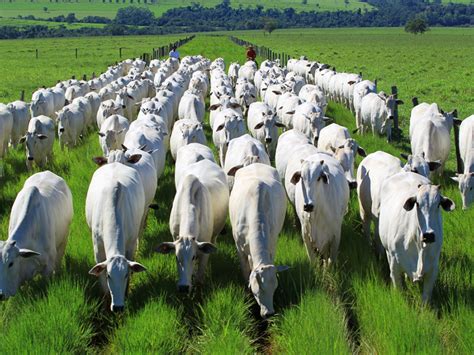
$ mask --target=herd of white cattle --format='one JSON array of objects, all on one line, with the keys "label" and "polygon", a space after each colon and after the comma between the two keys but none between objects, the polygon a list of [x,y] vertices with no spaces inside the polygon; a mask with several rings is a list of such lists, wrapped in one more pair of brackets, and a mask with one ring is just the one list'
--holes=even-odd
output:
[{"label": "herd of white cattle", "polygon": [[[442,172],[450,151],[450,130],[457,120],[455,112],[445,113],[435,104],[421,103],[413,108],[410,120],[411,153],[405,165],[396,157],[382,151],[369,154],[351,137],[348,129],[335,123],[327,125],[326,108],[329,100],[341,103],[354,112],[359,133],[371,129],[372,133],[390,136],[395,105],[403,102],[376,90],[376,84],[356,74],[339,73],[323,64],[303,59],[291,59],[284,68],[279,62],[263,61],[259,70],[254,62],[231,63],[226,74],[224,59],[210,60],[201,56],[189,56],[182,59],[153,60],[148,66],[141,60],[126,60],[110,68],[102,75],[89,81],[68,80],[34,92],[31,103],[19,101],[0,106],[0,155],[4,157],[10,144],[25,143],[28,169],[35,163],[41,167],[50,160],[57,129],[61,149],[72,148],[90,131],[96,131],[104,155],[93,159],[99,166],[91,179],[85,206],[87,222],[92,233],[96,264],[89,272],[99,277],[104,292],[111,295],[111,311],[123,311],[130,274],[146,270],[144,266],[134,261],[137,245],[164,169],[168,149],[175,161],[175,194],[169,224],[173,241],[158,245],[156,252],[176,255],[179,291],[189,292],[194,284],[203,282],[209,254],[216,251],[215,242],[229,216],[243,275],[260,307],[262,318],[274,314],[273,296],[277,286],[277,273],[287,267],[274,265],[277,239],[284,223],[288,200],[293,205],[301,226],[302,238],[311,262],[320,256],[327,267],[336,260],[341,236],[341,227],[348,208],[350,189],[357,189],[364,233],[387,258],[393,284],[400,287],[404,273],[413,281],[423,280],[423,300],[429,300],[437,275],[443,232],[440,208],[452,211],[455,203],[442,195],[439,187],[430,183],[430,174]],[[38,273],[49,275],[61,264],[73,215],[72,194],[62,178],[48,171],[31,175],[17,196],[11,211],[8,240],[0,243],[0,299],[15,295],[21,284]],[[472,202],[474,181],[474,115],[463,121],[460,128],[460,145],[465,171],[457,176],[465,209]],[[218,152],[218,162],[207,144],[204,132],[205,99],[209,93],[212,140]],[[354,174],[356,154],[365,157]],[[370,238],[372,221],[375,225],[375,236]]]}]

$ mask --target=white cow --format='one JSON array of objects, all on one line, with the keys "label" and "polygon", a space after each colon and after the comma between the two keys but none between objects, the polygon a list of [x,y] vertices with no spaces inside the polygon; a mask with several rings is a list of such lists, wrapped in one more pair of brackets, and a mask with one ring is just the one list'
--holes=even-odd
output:
[{"label": "white cow", "polygon": [[219,112],[215,120],[213,128],[213,142],[216,147],[219,151],[220,164],[223,168],[225,162],[225,158],[229,142],[233,139],[242,136],[245,132],[245,125],[242,116],[237,114],[233,109],[229,108]]},{"label": "white cow", "polygon": [[303,240],[310,260],[314,261],[318,252],[329,266],[335,262],[339,248],[343,218],[347,211],[349,199],[349,187],[343,170],[338,161],[326,153],[316,153],[303,160],[300,164],[300,170],[296,172],[289,179],[291,183],[295,185],[295,208],[301,224]]},{"label": "white cow", "polygon": [[460,126],[459,141],[461,157],[464,167],[463,173],[451,178],[458,183],[462,198],[463,205],[463,209],[467,209],[470,204],[474,201],[474,115],[471,116],[463,120]]},{"label": "white cow", "polygon": [[26,180],[22,190],[18,194],[12,207],[9,225],[9,235],[7,241],[0,241],[0,299],[4,299],[14,295],[22,284],[39,273],[45,276],[49,276],[60,267],[62,258],[66,247],[69,228],[73,215],[73,203],[71,191],[63,179],[49,171],[45,171],[33,175]]},{"label": "white cow", "polygon": [[191,143],[200,143],[206,145],[207,143],[205,135],[202,124],[197,121],[190,119],[181,119],[176,121],[174,125],[170,140],[170,149],[173,159],[176,159],[177,152],[182,146],[187,145]]},{"label": "white cow", "polygon": [[293,117],[296,109],[302,102],[300,98],[297,95],[289,92],[283,94],[279,97],[277,111],[278,116],[281,123],[288,129],[293,129]]},{"label": "white cow", "polygon": [[301,145],[312,144],[311,140],[307,136],[300,132],[293,129],[287,131],[280,135],[277,146],[275,156],[275,166],[278,172],[281,179],[284,179],[288,163],[292,158],[292,151]]},{"label": "white cow", "polygon": [[348,129],[335,123],[333,123],[323,128],[320,132],[318,143],[318,149],[330,153],[334,153],[334,157],[339,161],[344,171],[350,187],[355,189],[356,185],[354,170],[355,159],[357,154],[363,157],[367,156],[365,150],[353,139],[351,137]]},{"label": "white cow", "polygon": [[229,202],[229,211],[233,235],[237,249],[244,278],[248,284],[260,308],[261,317],[266,318],[274,314],[273,299],[274,293],[278,285],[277,273],[288,268],[283,266],[278,267],[274,265],[274,261],[278,236],[284,223],[286,208],[286,198],[284,189],[279,179],[277,171],[273,168],[265,164],[255,163],[242,168],[231,169],[229,174],[235,175],[235,181]]},{"label": "white cow", "polygon": [[106,118],[101,127],[98,133],[99,137],[99,142],[101,146],[104,156],[108,156],[111,150],[121,149],[121,147],[124,141],[126,133],[128,132],[130,126],[128,121],[125,117],[118,115],[113,115]]},{"label": "white cow", "polygon": [[231,62],[228,69],[228,76],[231,81],[232,85],[235,87],[237,81],[240,68],[240,64],[236,62]]},{"label": "white cow", "polygon": [[65,107],[57,113],[58,135],[61,149],[63,150],[66,145],[69,149],[77,145],[79,138],[82,138],[86,131],[86,119],[84,113],[79,106],[75,104],[72,104]]},{"label": "white cow", "polygon": [[8,110],[6,105],[1,104],[0,107],[0,158],[4,157],[8,150],[8,144],[11,139],[13,124],[14,119],[12,113]]},{"label": "white cow", "polygon": [[97,113],[97,118],[96,118],[98,130],[101,127],[105,119],[110,116],[116,114],[124,116],[123,115],[123,107],[119,106],[118,105],[114,100],[110,99],[111,100],[106,100],[101,103]]},{"label": "white cow", "polygon": [[378,232],[378,224],[382,186],[385,180],[398,173],[403,171],[417,173],[423,176],[427,177],[429,173],[439,167],[439,162],[428,162],[422,157],[401,155],[408,160],[404,167],[399,158],[382,151],[378,151],[367,155],[361,162],[357,171],[357,188],[359,207],[363,230],[366,237],[370,242],[370,233],[371,223],[374,222],[374,241],[377,249],[382,255],[383,251]]},{"label": "white cow", "polygon": [[[445,164],[448,159],[451,145],[450,132],[457,112],[445,114],[437,111],[437,105],[421,104],[413,108],[410,123],[411,150],[413,155],[423,156],[429,161],[440,161],[441,165],[438,170],[439,176],[443,173]],[[426,105],[428,109],[422,114],[423,109]]]},{"label": "white cow", "polygon": [[33,162],[42,167],[44,164],[52,159],[54,138],[55,138],[55,128],[54,121],[46,116],[42,115],[37,117],[33,117],[30,121],[28,126],[28,130],[25,136],[20,139],[20,143],[26,143],[26,153],[27,161],[26,163],[28,170],[31,170]]},{"label": "white cow", "polygon": [[144,147],[152,152],[151,154],[153,158],[158,179],[163,174],[165,167],[165,161],[167,148],[164,138],[167,133],[164,133],[157,124],[153,125],[152,123],[146,123],[139,126],[130,127],[125,137],[124,145],[129,148],[136,148],[141,149]]},{"label": "white cow", "polygon": [[195,259],[198,266],[195,282],[203,284],[209,254],[216,250],[214,244],[218,235],[224,227],[227,215],[229,199],[229,193],[226,178],[222,169],[215,162],[205,159],[188,166],[185,174],[181,180],[174,199],[170,217],[170,231],[175,242],[166,242],[158,245],[157,252],[165,254],[174,253],[176,257],[179,279],[177,285],[178,291],[187,293],[191,291]]},{"label": "white cow", "polygon": [[239,166],[243,167],[257,162],[268,165],[271,165],[269,156],[268,155],[263,144],[258,140],[252,137],[248,133],[241,136],[230,141],[227,152],[224,167],[224,171],[227,176],[227,180],[230,190],[232,190],[234,181],[234,177],[228,175],[230,169]]},{"label": "white cow", "polygon": [[184,93],[179,103],[178,112],[178,119],[188,119],[193,120],[199,122],[203,122],[205,114],[205,105],[204,101],[201,96],[201,92],[195,89],[191,89],[184,92]]},{"label": "white cow", "polygon": [[10,142],[12,146],[16,147],[21,137],[26,134],[28,128],[28,124],[30,119],[29,104],[22,101],[15,101],[7,104],[7,109],[12,113],[13,117],[13,122]]},{"label": "white cow", "polygon": [[177,188],[181,179],[186,173],[188,166],[201,160],[206,159],[215,162],[214,156],[212,150],[208,147],[202,144],[198,143],[189,143],[191,144],[182,147],[178,150],[176,158],[175,173],[175,188]]},{"label": "white cow", "polygon": [[293,118],[293,128],[298,131],[306,135],[316,145],[318,140],[320,131],[324,126],[326,121],[330,120],[329,118],[324,116],[323,110],[318,106],[312,103],[304,102],[296,108],[294,112],[290,112],[290,114],[294,113]]},{"label": "white cow", "polygon": [[359,109],[359,114],[355,117],[359,117],[360,121],[356,122],[359,133],[364,134],[370,127],[373,135],[378,134],[382,135],[385,133],[389,142],[391,139],[391,133],[392,123],[394,116],[394,111],[397,104],[403,104],[403,101],[396,99],[393,95],[387,96],[382,91],[378,94],[374,93],[369,93],[362,98]]},{"label": "white cow", "polygon": [[253,137],[260,141],[265,146],[266,150],[270,157],[274,157],[275,150],[278,138],[278,127],[285,127],[282,123],[277,122],[276,117],[276,113],[266,104],[262,102],[254,102],[249,107],[247,123],[248,124],[248,128]]},{"label": "white cow", "polygon": [[54,97],[53,93],[45,89],[40,89],[33,93],[31,103],[30,105],[31,117],[35,117],[43,115],[50,117],[55,117],[55,106]]},{"label": "white cow", "polygon": [[352,107],[353,111],[356,116],[356,122],[360,121],[359,115],[360,113],[360,107],[363,97],[370,93],[377,93],[377,87],[375,83],[368,80],[364,80],[354,84],[353,92]]},{"label": "white cow", "polygon": [[235,97],[225,95],[221,97],[219,103],[209,106],[210,113],[209,118],[210,127],[213,128],[216,117],[222,111],[226,109],[233,109],[237,115],[243,116],[243,112],[241,107],[238,101]]},{"label": "white cow", "polygon": [[423,280],[423,291],[422,298],[424,302],[429,301],[439,269],[439,260],[443,239],[443,228],[440,207],[447,211],[452,211],[455,207],[453,201],[441,195],[439,186],[432,185],[428,179],[418,174],[408,172],[394,175],[385,181],[382,187],[379,224],[379,233],[382,244],[385,249],[390,270],[390,275],[393,285],[398,288],[402,286],[402,275],[405,274],[414,282]]},{"label": "white cow", "polygon": [[110,292],[111,300],[111,311],[116,312],[124,311],[125,296],[131,272],[137,272],[146,271],[145,267],[138,263],[133,261],[138,244],[138,239],[145,208],[145,197],[141,177],[136,170],[123,164],[115,162],[98,168],[92,177],[86,199],[86,218],[88,225],[91,230],[96,264],[88,273],[98,276],[104,293]]}]

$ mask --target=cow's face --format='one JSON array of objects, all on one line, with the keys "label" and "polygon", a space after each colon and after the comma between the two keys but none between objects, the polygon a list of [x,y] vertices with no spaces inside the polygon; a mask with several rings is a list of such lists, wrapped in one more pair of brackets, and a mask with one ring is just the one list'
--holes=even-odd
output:
[{"label": "cow's face", "polygon": [[26,135],[20,139],[20,143],[25,143],[26,147],[26,154],[27,160],[28,162],[32,162],[35,158],[35,154],[38,150],[44,140],[48,139],[47,135],[29,132]]},{"label": "cow's face", "polygon": [[178,274],[178,280],[177,285],[178,291],[187,293],[191,291],[192,287],[192,279],[195,262],[200,254],[209,254],[214,252],[218,249],[211,243],[205,242],[199,242],[195,237],[187,236],[180,237],[174,242],[161,243],[156,250],[158,253],[167,254],[175,253],[177,266]]},{"label": "cow's face", "polygon": [[433,162],[428,162],[423,156],[415,155],[417,156],[409,155],[407,158],[407,162],[403,169],[405,171],[409,171],[427,177],[429,176],[430,172],[435,170],[441,166],[441,164],[439,161]]},{"label": "cow's face", "polygon": [[259,265],[253,269],[249,277],[249,286],[260,308],[260,313],[263,319],[271,316],[275,313],[273,305],[273,301],[274,293],[278,285],[277,272],[283,271],[289,268],[282,266],[277,267],[274,265]]},{"label": "cow's face", "polygon": [[120,312],[124,310],[125,302],[125,296],[128,285],[131,272],[139,272],[146,271],[145,267],[139,263],[127,260],[123,255],[116,255],[103,262],[97,264],[88,272],[91,274],[97,276],[105,276],[107,284],[111,297],[111,312]]},{"label": "cow's face", "polygon": [[322,128],[324,128],[325,123],[324,122],[324,116],[321,110],[315,110],[317,109],[310,111],[310,113],[306,115],[306,119],[308,119],[310,123],[312,139],[314,145],[318,145],[317,144],[319,138],[319,134]]},{"label": "cow's face", "polygon": [[408,211],[415,209],[422,243],[424,247],[437,241],[441,242],[442,235],[435,235],[442,231],[439,209],[440,207],[447,211],[452,211],[455,207],[454,202],[440,194],[440,188],[441,187],[429,184],[424,185],[419,185],[416,195],[411,197],[405,201],[403,208]]},{"label": "cow's face", "polygon": [[334,153],[334,157],[338,160],[342,167],[347,180],[349,183],[350,187],[355,187],[356,181],[354,175],[354,168],[355,156],[357,152],[357,143],[352,139],[347,139],[344,144],[334,149],[333,148]]},{"label": "cow's face", "polygon": [[185,125],[181,125],[180,128],[182,136],[183,142],[187,145],[194,142],[197,142],[199,135],[199,131],[203,132],[203,129],[202,124],[198,123],[194,123],[196,124]]},{"label": "cow's face", "polygon": [[459,174],[455,177],[451,178],[458,183],[461,194],[463,205],[463,209],[467,209],[474,200],[474,174],[472,171],[471,173]]},{"label": "cow's face", "polygon": [[14,241],[0,241],[0,300],[4,300],[16,294],[22,280],[20,279],[21,273],[20,264],[25,262],[29,258],[40,255],[40,254],[32,250],[19,248]]},{"label": "cow's face", "polygon": [[303,201],[303,210],[308,213],[312,213],[314,211],[314,207],[317,202],[315,200],[316,194],[316,190],[319,184],[329,184],[329,177],[328,168],[323,159],[318,162],[301,160],[301,166],[300,170],[294,173],[291,179],[291,184],[297,185],[300,181],[300,187],[302,191]]}]

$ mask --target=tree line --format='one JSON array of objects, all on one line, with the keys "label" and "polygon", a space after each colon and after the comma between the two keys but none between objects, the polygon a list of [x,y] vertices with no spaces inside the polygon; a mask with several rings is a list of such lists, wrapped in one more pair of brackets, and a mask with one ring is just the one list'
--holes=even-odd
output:
[{"label": "tree line", "polygon": [[[106,25],[102,28],[90,28],[86,27],[72,30],[62,26],[55,28],[49,28],[45,26],[36,26],[0,27],[0,38],[54,37],[104,35],[164,34],[174,33],[228,30],[265,29],[271,22],[272,28],[345,27],[398,27],[407,25],[407,19],[422,18],[428,26],[474,26],[474,6],[467,4],[442,4],[438,1],[433,2],[426,0],[364,0],[374,6],[374,10],[339,11],[329,12],[308,11],[296,12],[293,8],[279,9],[265,9],[261,6],[232,8],[228,0],[224,1],[211,9],[194,2],[189,6],[171,9],[158,18],[146,7],[130,7],[120,8],[113,20],[97,16],[89,16],[80,20],[76,18],[73,13],[66,16],[59,16],[47,19],[51,21],[71,23],[79,22],[102,23]],[[28,19],[36,19],[32,16],[27,16]]]}]

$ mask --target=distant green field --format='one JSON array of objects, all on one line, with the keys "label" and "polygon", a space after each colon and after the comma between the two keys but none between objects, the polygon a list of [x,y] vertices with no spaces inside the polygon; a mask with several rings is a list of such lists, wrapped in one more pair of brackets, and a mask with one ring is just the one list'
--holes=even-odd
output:
[{"label": "distant green field", "polygon": [[[63,151],[55,144],[54,161],[48,168],[64,177],[73,192],[75,214],[65,258],[60,272],[48,283],[40,278],[28,283],[16,297],[0,304],[0,353],[82,353],[254,354],[474,354],[474,300],[473,296],[474,244],[474,207],[462,212],[457,186],[449,179],[455,168],[454,153],[450,157],[445,176],[435,183],[441,183],[443,193],[454,200],[458,208],[451,213],[443,213],[444,233],[439,276],[435,286],[432,305],[421,305],[419,285],[408,284],[404,291],[391,288],[386,261],[378,259],[362,233],[356,194],[352,192],[348,212],[344,219],[339,256],[336,265],[330,271],[309,262],[295,221],[292,207],[288,206],[285,224],[279,236],[275,265],[290,265],[289,270],[279,274],[275,302],[276,314],[268,324],[258,317],[254,300],[241,276],[230,224],[217,240],[218,252],[211,256],[205,285],[186,297],[176,293],[176,262],[173,256],[158,255],[152,251],[160,242],[171,240],[168,223],[174,191],[174,163],[168,156],[165,173],[159,180],[155,199],[159,209],[149,213],[146,229],[140,241],[136,260],[148,267],[148,272],[132,275],[125,314],[116,316],[110,313],[101,299],[96,280],[86,273],[94,263],[91,236],[85,221],[85,197],[91,177],[96,168],[91,159],[101,153],[96,134],[91,132],[77,148]],[[234,32],[230,34],[285,52],[331,63],[340,71],[363,72],[366,78],[378,78],[380,89],[388,91],[395,83],[406,105],[400,107],[402,127],[406,137],[411,96],[416,95],[423,101],[435,101],[448,111],[457,106],[462,118],[474,113],[471,59],[474,55],[474,29],[435,29],[420,37],[405,34],[402,29],[319,29],[278,31],[264,37],[261,32]],[[33,88],[75,75],[103,71],[109,63],[118,60],[118,46],[125,46],[124,57],[133,57],[177,38],[172,36],[148,37],[115,37],[0,41],[0,101],[5,102],[16,99],[21,88],[27,89],[27,100]],[[2,240],[6,238],[11,204],[29,174],[26,170],[24,146],[9,152],[4,162],[4,176],[0,178],[0,229]],[[237,46],[223,36],[197,34],[196,38],[180,49],[181,55],[200,54],[210,58],[223,57],[228,65],[232,61],[244,62],[245,49]],[[380,149],[396,155],[409,149],[407,142],[388,144],[384,138],[355,134],[354,138],[370,153]],[[353,115],[339,104],[329,103],[328,115],[351,131],[356,127]],[[34,60],[34,48],[40,48],[40,59]],[[210,139],[207,113],[205,127],[209,143]],[[79,59],[74,59],[74,48],[79,48]]]},{"label": "distant green field", "polygon": [[5,18],[1,17],[0,20],[0,26],[14,26],[23,27],[37,25],[48,26],[46,27],[54,28],[64,26],[68,29],[76,29],[84,27],[88,27],[99,28],[104,27],[104,24],[86,23],[73,23],[71,24],[63,22],[58,22],[35,20],[28,20],[12,18]]},{"label": "distant green field", "polygon": [[[87,16],[101,16],[111,18],[115,17],[117,10],[122,7],[133,6],[148,7],[156,16],[160,16],[164,12],[172,8],[190,6],[192,2],[187,0],[158,0],[157,4],[151,4],[137,3],[137,0],[132,3],[128,0],[118,2],[114,1],[112,3],[95,0],[79,0],[76,2],[51,2],[48,0],[38,0],[31,2],[28,0],[18,0],[11,2],[7,0],[0,1],[0,17],[11,17],[31,15],[40,18],[46,18],[75,13],[77,18],[81,18]],[[299,11],[309,11],[313,10],[332,11],[345,9],[350,10],[370,8],[370,5],[359,1],[350,0],[346,6],[344,0],[308,0],[306,5],[303,5],[301,0],[281,0],[277,1],[267,0],[262,0],[257,2],[250,0],[231,0],[231,5],[236,8],[240,6],[249,6],[254,7],[257,3],[267,8],[279,8],[279,9],[292,7]],[[212,7],[222,2],[221,0],[196,0],[195,2],[207,7]],[[43,11],[45,6],[48,11]]]}]

